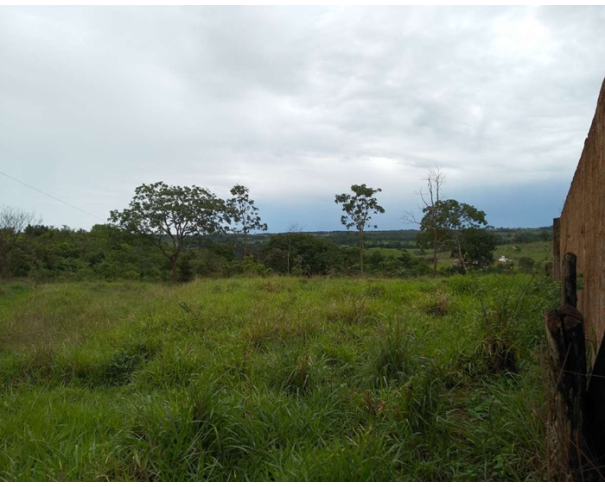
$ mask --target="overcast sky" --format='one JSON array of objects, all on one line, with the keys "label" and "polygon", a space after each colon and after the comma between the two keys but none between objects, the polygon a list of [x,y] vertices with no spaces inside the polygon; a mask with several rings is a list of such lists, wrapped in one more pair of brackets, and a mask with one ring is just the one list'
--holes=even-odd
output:
[{"label": "overcast sky", "polygon": [[[605,71],[605,7],[534,8],[300,8],[286,7],[246,8],[0,7],[0,170],[105,220],[111,210],[126,207],[137,185],[161,180],[170,184],[204,186],[225,198],[234,183],[247,184],[272,232],[296,222],[309,230],[340,229],[339,212],[333,197],[357,182],[384,189],[379,198],[387,212],[375,220],[382,229],[404,228],[402,213],[416,208],[422,176],[437,164],[449,175],[445,195],[486,209],[488,222],[497,226],[544,226],[559,214],[588,131]],[[99,221],[0,175],[0,203],[35,211],[46,224],[88,228]]]}]

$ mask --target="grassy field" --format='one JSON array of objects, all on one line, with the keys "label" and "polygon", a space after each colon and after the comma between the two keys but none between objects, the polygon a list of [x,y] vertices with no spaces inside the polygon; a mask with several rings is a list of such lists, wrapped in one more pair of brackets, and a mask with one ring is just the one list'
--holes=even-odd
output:
[{"label": "grassy field", "polygon": [[[552,259],[552,243],[548,242],[533,242],[531,243],[513,244],[501,245],[497,246],[493,254],[496,261],[502,256],[512,260],[515,265],[518,264],[519,259],[523,257],[529,257],[538,263]],[[456,259],[451,257],[450,252],[440,252],[438,255],[438,267],[442,269],[450,266],[456,263]],[[379,252],[388,255],[399,256],[402,252],[397,249],[383,248],[371,248],[366,251],[368,255],[374,252]],[[428,250],[422,255],[419,250],[413,250],[407,249],[416,257],[432,258],[432,251]]]},{"label": "grassy field", "polygon": [[524,257],[529,257],[533,259],[537,262],[543,262],[552,259],[552,242],[531,242],[533,243],[528,243],[512,245],[511,244],[498,246],[494,254],[496,260],[503,255],[517,263],[519,258]]},{"label": "grassy field", "polygon": [[557,295],[552,283],[527,276],[488,275],[416,280],[310,279],[287,278],[203,280],[179,287],[139,283],[104,283],[50,284],[33,288],[24,283],[0,284],[0,479],[6,480],[545,480],[543,388],[539,362],[539,345],[543,334],[542,312],[556,303]]}]

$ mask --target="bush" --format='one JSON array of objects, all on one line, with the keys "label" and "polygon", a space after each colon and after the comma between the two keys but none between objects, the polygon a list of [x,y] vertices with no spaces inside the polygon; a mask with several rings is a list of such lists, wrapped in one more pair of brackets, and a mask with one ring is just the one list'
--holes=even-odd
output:
[{"label": "bush", "polygon": [[519,269],[521,272],[528,273],[532,273],[535,267],[536,263],[534,259],[530,257],[521,257],[518,262]]}]

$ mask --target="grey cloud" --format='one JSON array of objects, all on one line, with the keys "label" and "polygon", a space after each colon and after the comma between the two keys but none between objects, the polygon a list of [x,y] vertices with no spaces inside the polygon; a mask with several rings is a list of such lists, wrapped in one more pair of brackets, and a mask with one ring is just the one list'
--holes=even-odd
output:
[{"label": "grey cloud", "polygon": [[[4,171],[103,217],[127,203],[136,184],[158,180],[182,184],[200,184],[224,195],[235,181],[249,185],[260,204],[291,209],[309,202],[332,205],[332,195],[359,181],[382,187],[387,212],[380,224],[400,227],[398,218],[413,201],[425,169],[438,164],[450,174],[450,194],[462,199],[480,187],[496,192],[552,180],[562,187],[573,175],[605,70],[604,8],[487,8],[153,7],[0,7],[0,165]],[[0,178],[0,202],[36,210],[47,223],[88,227],[94,221]],[[315,224],[329,228],[338,228],[338,219],[324,208]],[[279,230],[284,218],[273,217]]]}]

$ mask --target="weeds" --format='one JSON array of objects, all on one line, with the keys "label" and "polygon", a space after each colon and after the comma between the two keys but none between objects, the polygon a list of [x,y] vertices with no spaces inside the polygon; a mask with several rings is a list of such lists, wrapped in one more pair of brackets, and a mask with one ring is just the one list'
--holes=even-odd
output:
[{"label": "weeds", "polygon": [[512,280],[502,282],[502,285],[492,290],[488,302],[484,293],[479,295],[482,316],[481,327],[483,338],[479,353],[489,370],[494,373],[506,371],[511,372],[517,372],[519,356],[518,348],[515,342],[515,338],[522,326],[523,321],[527,320],[525,304],[533,281],[533,276],[518,285]]},{"label": "weeds", "polygon": [[439,292],[424,295],[422,300],[419,303],[418,307],[426,314],[433,317],[444,317],[449,313],[451,306],[451,301],[450,297],[447,293],[440,291]]},{"label": "weeds", "polygon": [[327,314],[328,321],[336,323],[340,323],[348,325],[362,325],[367,319],[372,319],[374,315],[371,309],[368,308],[365,297],[353,298],[349,296],[346,300],[332,303],[328,309]]},{"label": "weeds", "polygon": [[412,353],[410,346],[410,342],[411,336],[401,324],[400,319],[397,318],[394,326],[389,327],[382,331],[382,335],[378,343],[375,358],[375,382],[377,386],[385,384],[392,380],[396,379],[401,380],[405,379],[406,375],[411,375]]}]

